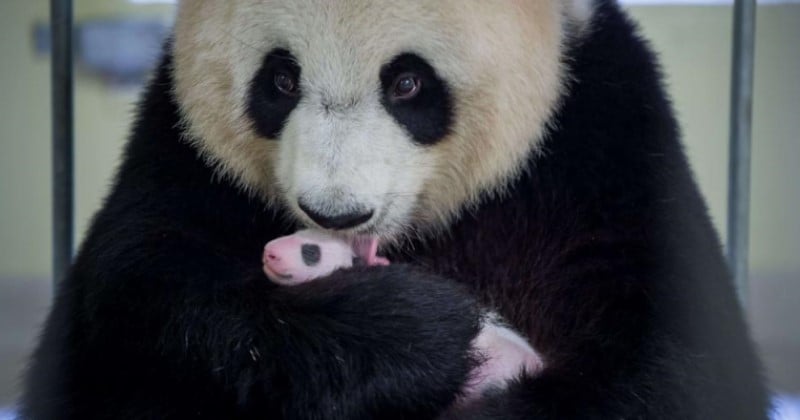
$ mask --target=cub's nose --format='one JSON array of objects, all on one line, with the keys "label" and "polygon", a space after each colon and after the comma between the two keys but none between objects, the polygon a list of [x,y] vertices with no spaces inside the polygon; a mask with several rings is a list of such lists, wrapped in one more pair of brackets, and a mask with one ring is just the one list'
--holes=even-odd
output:
[{"label": "cub's nose", "polygon": [[360,225],[368,221],[373,215],[374,211],[370,210],[366,212],[356,212],[334,215],[333,216],[324,214],[313,209],[306,205],[302,202],[298,201],[299,208],[312,220],[322,228],[338,230],[352,228]]}]

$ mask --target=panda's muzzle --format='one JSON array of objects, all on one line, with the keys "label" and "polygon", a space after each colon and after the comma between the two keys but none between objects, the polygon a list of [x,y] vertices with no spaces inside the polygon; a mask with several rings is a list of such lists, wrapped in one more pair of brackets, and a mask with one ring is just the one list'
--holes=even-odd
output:
[{"label": "panda's muzzle", "polygon": [[375,211],[373,210],[362,212],[354,212],[335,215],[326,215],[310,208],[301,201],[298,201],[299,208],[313,221],[321,227],[325,229],[342,230],[356,227],[365,223],[371,219]]}]

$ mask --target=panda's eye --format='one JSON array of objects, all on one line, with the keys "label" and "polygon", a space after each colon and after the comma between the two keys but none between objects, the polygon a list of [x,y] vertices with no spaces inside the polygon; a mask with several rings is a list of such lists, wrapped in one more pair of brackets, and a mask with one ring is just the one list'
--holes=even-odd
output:
[{"label": "panda's eye", "polygon": [[379,73],[381,100],[381,104],[397,123],[403,127],[416,143],[424,145],[431,145],[446,137],[452,125],[454,109],[452,96],[446,81],[439,76],[431,64],[421,56],[410,52],[405,52],[394,57],[382,66]]},{"label": "panda's eye", "polygon": [[392,84],[390,95],[393,101],[402,101],[411,99],[417,96],[422,87],[422,83],[421,78],[416,74],[407,72],[399,74]]},{"label": "panda's eye", "polygon": [[277,48],[266,54],[260,67],[253,77],[250,82],[247,106],[247,113],[257,133],[262,137],[273,140],[278,138],[288,118],[299,102],[302,94],[302,87],[299,83],[302,70],[297,60],[288,50]]},{"label": "panda's eye", "polygon": [[297,81],[296,77],[285,71],[279,71],[275,73],[274,80],[275,87],[283,94],[289,96],[295,96],[298,94]]}]

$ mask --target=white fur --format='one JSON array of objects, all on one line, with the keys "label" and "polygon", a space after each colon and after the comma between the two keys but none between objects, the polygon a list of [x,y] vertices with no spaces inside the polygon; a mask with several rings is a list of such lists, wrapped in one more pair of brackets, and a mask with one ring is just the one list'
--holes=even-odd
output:
[{"label": "white fur", "polygon": [[[588,22],[591,14],[590,0],[408,0],[401,2],[385,0],[181,0],[174,41],[176,92],[184,117],[188,139],[198,145],[204,156],[224,175],[236,180],[242,188],[274,205],[283,204],[308,225],[312,223],[296,205],[300,198],[316,210],[331,215],[374,209],[374,218],[360,229],[389,239],[421,230],[444,227],[452,218],[487,194],[502,192],[505,183],[520,172],[522,161],[538,146],[564,88],[563,46],[575,21]],[[418,146],[380,105],[379,69],[399,53],[413,52],[428,60],[454,93],[455,123],[448,138],[430,147]],[[245,112],[249,84],[267,52],[278,47],[290,50],[300,64],[302,97],[276,142],[257,137]]]},{"label": "white fur", "polygon": [[574,21],[585,25],[586,24],[590,23],[594,13],[594,0],[565,0],[566,4],[566,11],[568,18]]},{"label": "white fur", "polygon": [[594,0],[565,0],[565,14],[569,24],[568,29],[572,32],[567,35],[576,38],[582,36],[586,33],[590,26],[594,13]]}]

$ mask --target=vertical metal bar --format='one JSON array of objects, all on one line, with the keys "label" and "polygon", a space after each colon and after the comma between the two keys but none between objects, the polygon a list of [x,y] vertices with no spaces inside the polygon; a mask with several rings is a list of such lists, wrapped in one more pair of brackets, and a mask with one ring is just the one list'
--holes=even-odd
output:
[{"label": "vertical metal bar", "polygon": [[730,120],[728,230],[727,248],[729,261],[742,305],[746,307],[748,296],[748,269],[750,177],[752,110],[755,26],[756,0],[735,0],[734,11]]},{"label": "vertical metal bar", "polygon": [[71,0],[50,0],[52,50],[51,63],[52,103],[52,185],[53,205],[52,209],[53,233],[52,243],[53,259],[53,281],[57,283],[64,277],[72,259],[73,227],[73,137],[74,132],[73,111],[73,13]]}]

